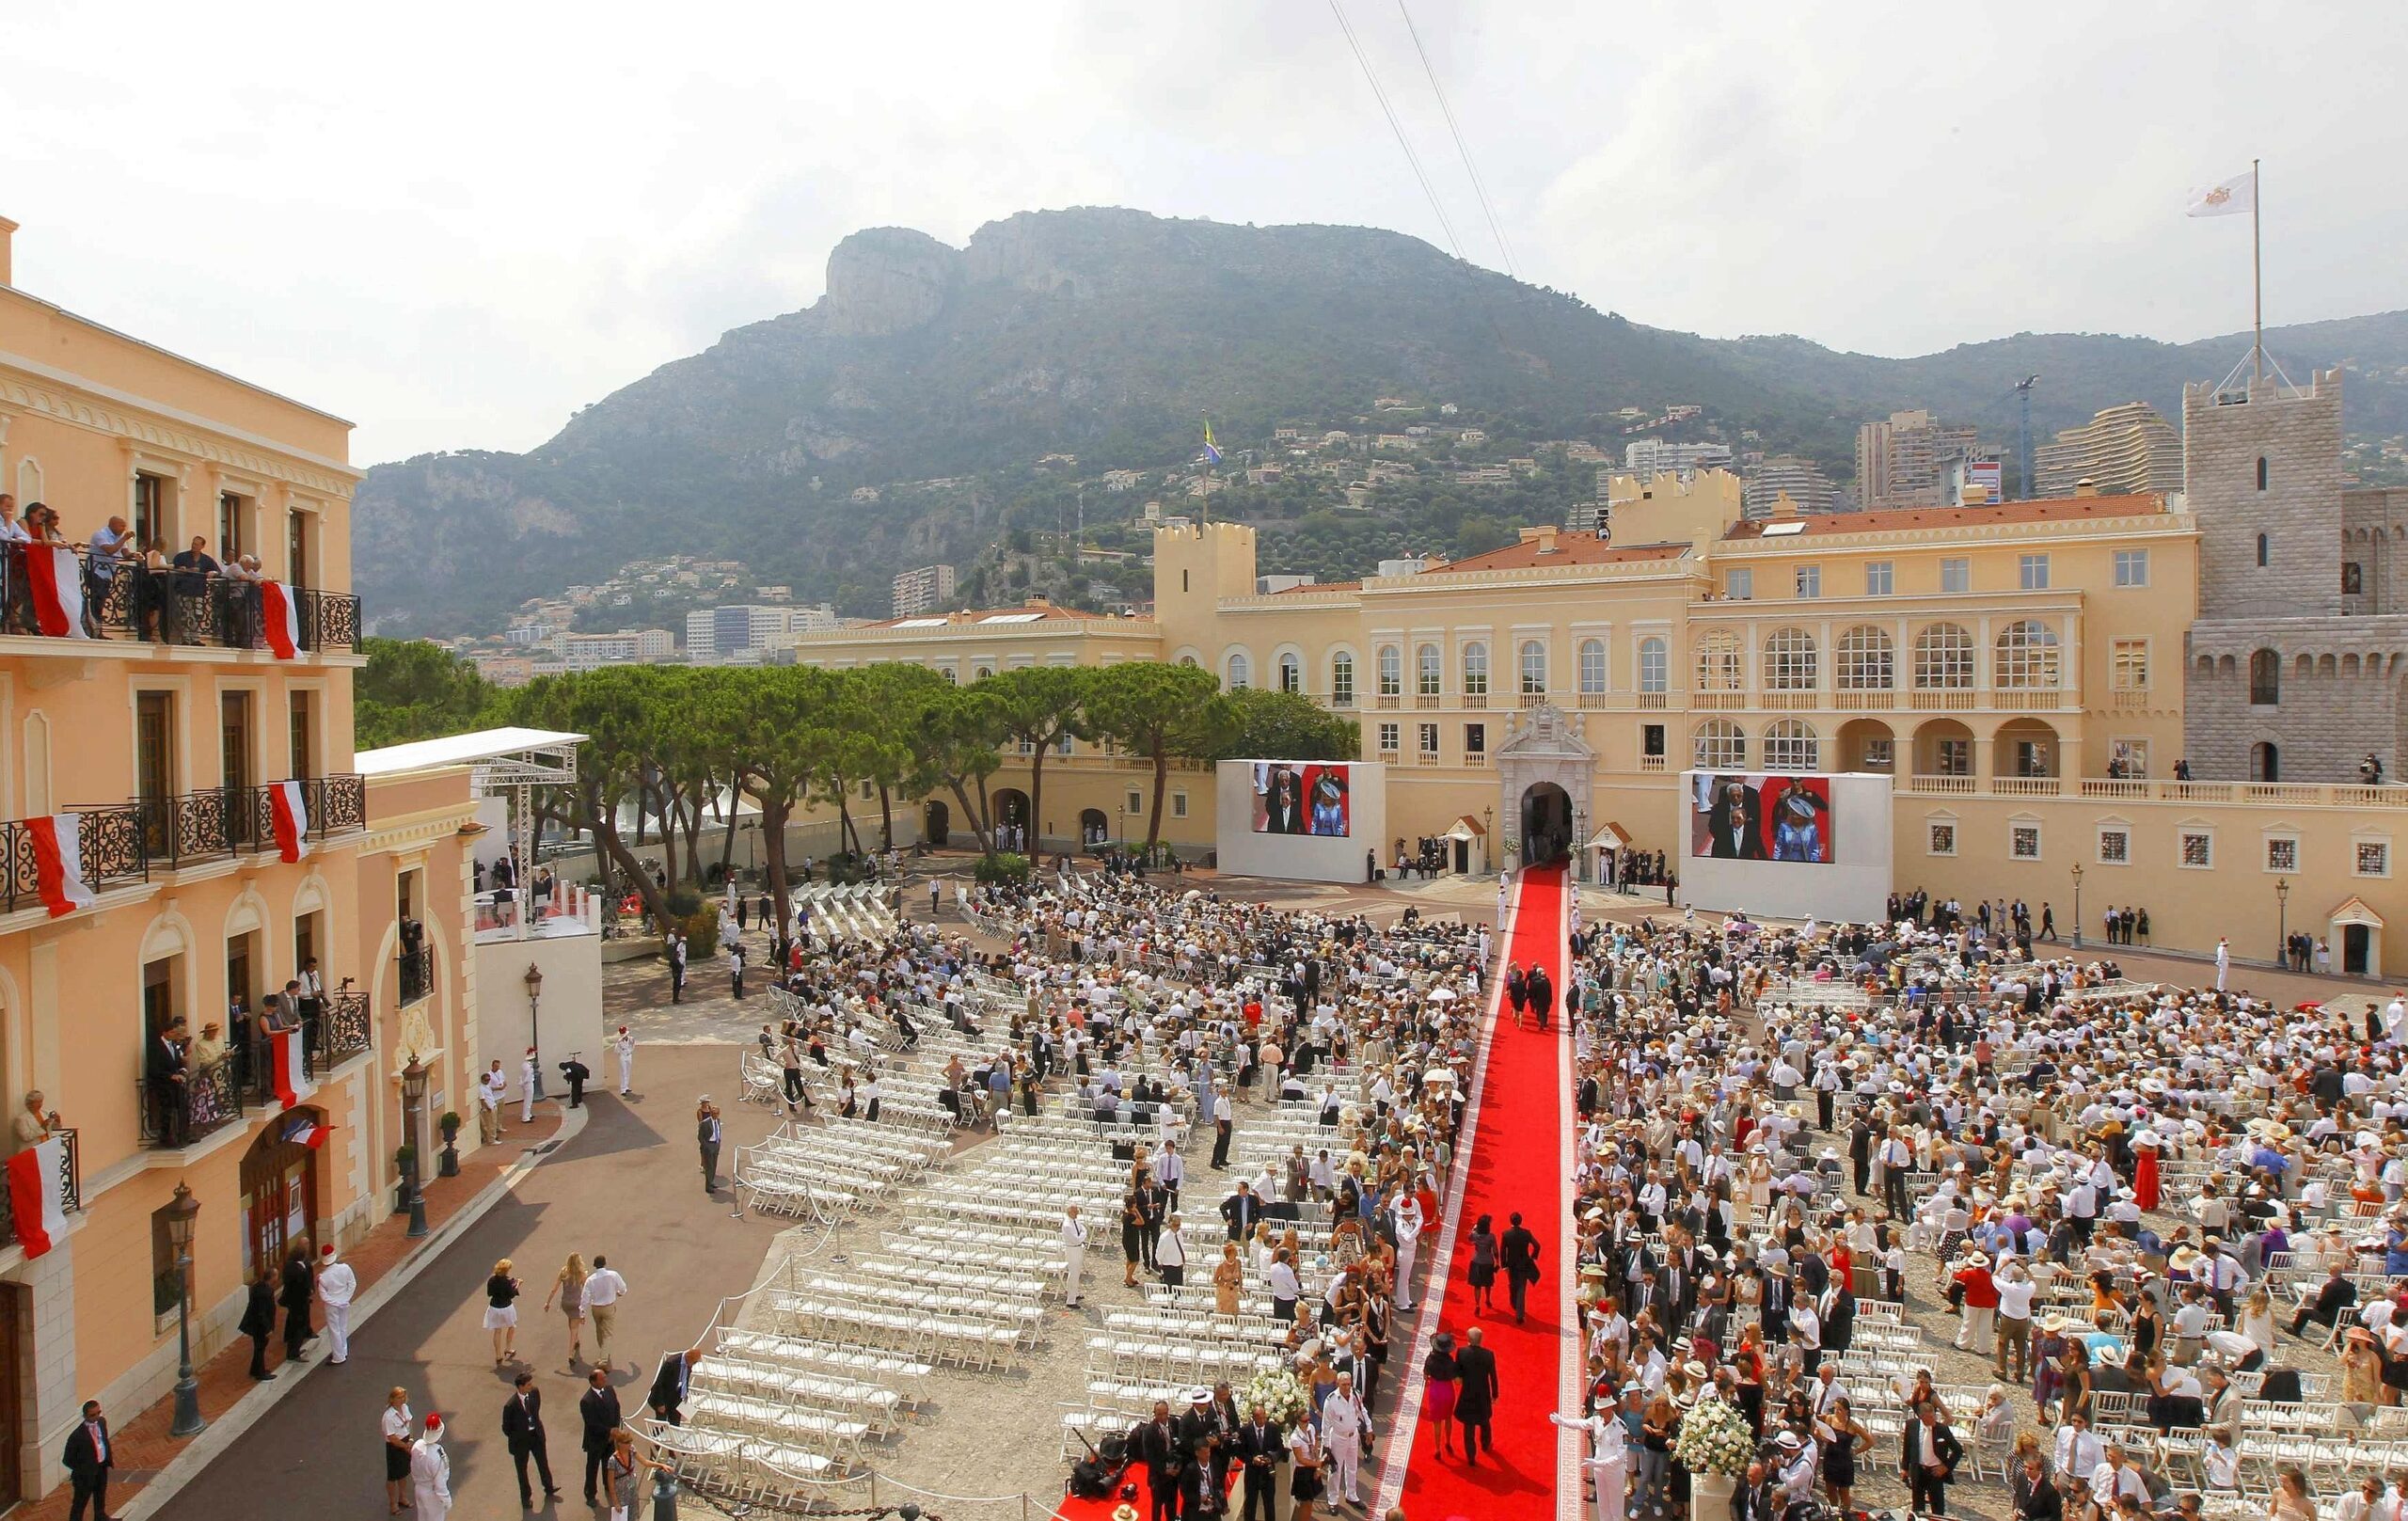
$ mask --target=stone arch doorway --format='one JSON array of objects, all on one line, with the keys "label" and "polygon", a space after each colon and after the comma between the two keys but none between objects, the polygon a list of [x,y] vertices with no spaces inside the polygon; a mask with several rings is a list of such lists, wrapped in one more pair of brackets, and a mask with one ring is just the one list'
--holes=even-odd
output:
[{"label": "stone arch doorway", "polygon": [[1110,840],[1110,824],[1106,815],[1101,809],[1087,808],[1081,811],[1079,821],[1081,844],[1084,848],[1091,850],[1101,847]]},{"label": "stone arch doorway", "polygon": [[317,1231],[317,1162],[321,1151],[288,1136],[297,1133],[324,1135],[325,1113],[311,1106],[277,1113],[253,1143],[239,1165],[239,1184],[245,1221],[245,1281],[252,1280],[263,1263],[281,1263],[294,1244],[309,1244]]},{"label": "stone arch doorway", "polygon": [[923,837],[931,847],[943,847],[948,843],[950,832],[950,816],[948,804],[939,800],[927,800],[925,809]]},{"label": "stone arch doorway", "polygon": [[[1494,755],[1498,789],[1495,814],[1503,847],[1489,857],[1498,868],[1561,858],[1573,848],[1575,830],[1584,821],[1594,819],[1591,794],[1597,756],[1581,734],[1579,720],[1551,704],[1544,703],[1508,721],[1509,736]],[[1525,800],[1543,786],[1568,802],[1568,812],[1561,813],[1553,844],[1532,840]]]},{"label": "stone arch doorway", "polygon": [[1520,800],[1522,863],[1526,865],[1546,863],[1565,859],[1570,853],[1574,826],[1571,795],[1560,785],[1551,782],[1540,782],[1528,786]]},{"label": "stone arch doorway", "polygon": [[1016,788],[1003,788],[992,794],[992,821],[998,849],[1025,851],[1031,842],[1030,819],[1031,816],[1030,801],[1026,793]]}]

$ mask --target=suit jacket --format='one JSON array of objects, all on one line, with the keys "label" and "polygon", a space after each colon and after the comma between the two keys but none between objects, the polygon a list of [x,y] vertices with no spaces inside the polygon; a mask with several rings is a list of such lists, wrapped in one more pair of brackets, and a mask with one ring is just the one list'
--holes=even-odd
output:
[{"label": "suit jacket", "polygon": [[1242,1242],[1250,1236],[1254,1226],[1261,1217],[1262,1202],[1251,1194],[1242,1195],[1232,1194],[1220,1204],[1220,1214],[1227,1224],[1228,1241]]},{"label": "suit jacket", "polygon": [[705,1117],[698,1122],[697,1139],[701,1147],[707,1149],[717,1149],[721,1144],[721,1139],[723,1133],[721,1123],[716,1117]]},{"label": "suit jacket", "polygon": [[1829,1284],[1830,1275],[1829,1262],[1818,1253],[1810,1251],[1798,1260],[1796,1268],[1798,1278],[1808,1295],[1818,1298]]},{"label": "suit jacket", "polygon": [[83,1477],[103,1473],[114,1466],[114,1442],[104,1418],[99,1424],[105,1453],[96,1453],[91,1435],[85,1423],[80,1420],[71,1432],[62,1454],[62,1463],[71,1475]]},{"label": "suit jacket", "polygon": [[2028,1480],[2020,1466],[2013,1478],[2012,1489],[2014,1514],[2021,1521],[2061,1521],[2063,1514],[2062,1496],[2054,1481],[2044,1471],[2036,1482]]},{"label": "suit jacket", "polygon": [[1186,1451],[1177,1420],[1158,1423],[1149,1419],[1132,1434],[1132,1445],[1136,1455],[1147,1466],[1150,1477],[1167,1477],[1176,1473],[1185,1461]]},{"label": "suit jacket", "polygon": [[1821,1314],[1823,1349],[1830,1353],[1845,1352],[1852,1343],[1852,1329],[1857,1311],[1855,1296],[1847,1287],[1842,1285],[1830,1294],[1828,1311]]},{"label": "suit jacket", "polygon": [[278,1302],[289,1310],[305,1310],[313,1299],[314,1280],[308,1264],[296,1258],[287,1261],[282,1271]]},{"label": "suit jacket", "polygon": [[1769,1480],[1751,1487],[1743,1481],[1734,1485],[1730,1505],[1731,1521],[1777,1521],[1783,1510],[1779,1498],[1779,1486],[1775,1481]]},{"label": "suit jacket", "polygon": [[165,1033],[156,1034],[147,1041],[145,1050],[146,1078],[154,1085],[162,1085],[170,1081],[182,1069],[182,1052],[177,1043]]},{"label": "suit jacket", "polygon": [[583,1426],[582,1449],[588,1452],[606,1451],[611,1445],[611,1434],[623,1421],[620,1400],[615,1388],[606,1386],[600,1389],[588,1388],[578,1403]]},{"label": "suit jacket", "polygon": [[[1954,1470],[1963,1458],[1962,1449],[1948,1423],[1941,1421],[1931,1427],[1933,1450],[1942,1463],[1942,1480],[1953,1479]],[[1902,1434],[1902,1465],[1909,1470],[1921,1470],[1923,1466],[1922,1438],[1925,1428],[1919,1419],[1909,1419]]]},{"label": "suit jacket", "polygon": [[[1236,1452],[1245,1463],[1246,1481],[1249,1486],[1270,1486],[1275,1484],[1278,1466],[1287,1461],[1288,1451],[1281,1427],[1267,1421],[1259,1430],[1250,1422],[1238,1427],[1236,1438]],[[1268,1460],[1258,1466],[1257,1459]]]},{"label": "suit jacket", "polygon": [[684,1366],[682,1354],[672,1354],[663,1359],[646,1397],[647,1404],[657,1414],[682,1415],[682,1404],[688,1374]]},{"label": "suit jacket", "polygon": [[508,1398],[502,1411],[501,1428],[510,1452],[514,1454],[531,1450],[545,1442],[545,1433],[541,1418],[541,1390],[530,1390],[523,1400],[515,1391]]},{"label": "suit jacket", "polygon": [[1495,1356],[1486,1347],[1466,1345],[1455,1354],[1459,1376],[1456,1408],[1457,1418],[1466,1420],[1487,1420],[1493,1414],[1495,1399],[1500,1390]]}]

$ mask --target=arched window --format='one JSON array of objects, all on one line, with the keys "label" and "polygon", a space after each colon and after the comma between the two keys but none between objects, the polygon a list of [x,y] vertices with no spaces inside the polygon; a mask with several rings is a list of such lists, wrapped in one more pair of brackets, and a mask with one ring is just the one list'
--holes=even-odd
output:
[{"label": "arched window", "polygon": [[2043,624],[2033,620],[2020,620],[2007,626],[1995,639],[1993,683],[1999,689],[2044,689],[2059,686],[2059,642],[2055,632]]},{"label": "arched window", "polygon": [[2252,653],[2249,661],[2249,701],[2254,705],[2277,705],[2280,700],[2281,666],[2279,658],[2273,650],[2261,648]]},{"label": "arched window", "polygon": [[1436,644],[1424,643],[1417,649],[1417,689],[1419,696],[1433,698],[1440,696],[1442,669],[1440,651]]},{"label": "arched window", "polygon": [[1736,691],[1742,689],[1743,655],[1738,634],[1728,629],[1716,629],[1701,635],[1697,651],[1697,689],[1702,691]]},{"label": "arched window", "polygon": [[950,667],[940,668],[940,673],[949,685],[958,685],[958,675],[954,668]]},{"label": "arched window", "polygon": [[1668,689],[1669,673],[1668,643],[1662,637],[1650,637],[1640,640],[1638,652],[1638,689],[1642,693],[1662,694]]},{"label": "arched window", "polygon": [[2255,551],[2256,566],[2262,568],[2267,567],[2270,562],[2270,539],[2268,534],[2261,532],[2255,537]]},{"label": "arched window", "polygon": [[1765,737],[1764,764],[1767,769],[1790,771],[1810,771],[1819,768],[1819,737],[1811,726],[1797,720],[1782,720],[1771,725]]},{"label": "arched window", "polygon": [[2251,745],[2250,755],[2249,780],[2256,783],[2274,783],[2280,780],[2279,748],[2272,742],[2260,741]]},{"label": "arched window", "polygon": [[1872,626],[1859,626],[1845,631],[1837,644],[1835,675],[1838,690],[1886,691],[1894,689],[1894,649],[1889,632]]},{"label": "arched window", "polygon": [[1581,642],[1578,651],[1579,666],[1579,691],[1584,694],[1604,693],[1608,689],[1608,658],[1606,645],[1601,639],[1590,638]]},{"label": "arched window", "polygon": [[1402,695],[1401,649],[1393,645],[1383,645],[1377,650],[1378,696],[1394,698]]},{"label": "arched window", "polygon": [[1488,651],[1483,642],[1472,642],[1464,646],[1462,652],[1463,689],[1466,696],[1484,697],[1489,689]]},{"label": "arched window", "polygon": [[1278,688],[1282,692],[1298,693],[1302,691],[1301,664],[1299,657],[1294,652],[1282,652],[1277,658]]},{"label": "arched window", "polygon": [[1543,695],[1548,690],[1546,651],[1543,642],[1534,640],[1523,642],[1519,649],[1519,691],[1525,695]]},{"label": "arched window", "polygon": [[1353,707],[1355,702],[1355,673],[1354,659],[1350,652],[1339,651],[1332,658],[1330,689],[1333,706]]},{"label": "arched window", "polygon": [[1942,623],[1930,626],[1916,634],[1914,685],[1919,689],[1970,689],[1974,684],[1974,645],[1972,634],[1961,626]]},{"label": "arched window", "polygon": [[2267,456],[2258,456],[2256,467],[2257,489],[2261,492],[2268,489],[2270,477],[2269,462]]},{"label": "arched window", "polygon": [[1250,663],[1245,654],[1239,652],[1228,656],[1227,673],[1227,685],[1229,689],[1244,689],[1250,685]]},{"label": "arched window", "polygon": [[1727,770],[1744,767],[1747,759],[1747,737],[1744,730],[1735,723],[1726,720],[1710,720],[1702,723],[1696,732],[1694,751],[1696,767],[1703,769]]},{"label": "arched window", "polygon": [[1818,648],[1814,636],[1805,629],[1794,626],[1779,629],[1766,638],[1764,648],[1764,680],[1767,689],[1790,691],[1814,690],[1818,684]]}]

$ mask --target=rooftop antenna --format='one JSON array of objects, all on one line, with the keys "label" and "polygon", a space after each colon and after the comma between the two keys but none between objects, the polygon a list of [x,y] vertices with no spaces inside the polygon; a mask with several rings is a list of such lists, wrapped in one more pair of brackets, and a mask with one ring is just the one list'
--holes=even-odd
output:
[{"label": "rooftop antenna", "polygon": [[2036,496],[2033,476],[2034,467],[2031,423],[2031,390],[2040,377],[2034,373],[2015,386],[2020,401],[2019,460],[2020,492],[2020,499],[2031,500]]}]

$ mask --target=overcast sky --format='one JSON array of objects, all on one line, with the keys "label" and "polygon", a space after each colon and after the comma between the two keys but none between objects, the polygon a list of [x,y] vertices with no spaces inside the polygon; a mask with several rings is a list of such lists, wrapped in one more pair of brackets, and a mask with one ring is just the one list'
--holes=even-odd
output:
[{"label": "overcast sky", "polygon": [[[585,404],[736,326],[816,301],[832,245],[859,227],[902,223],[958,245],[981,223],[1024,209],[1107,203],[1234,222],[1362,223],[1448,244],[1325,0],[874,5],[420,3],[404,8],[233,1],[218,6],[14,0],[0,213],[17,220],[16,283],[33,293],[355,420],[359,464],[446,448],[531,448]],[[2270,324],[2408,308],[2408,115],[2398,106],[2408,8],[2395,0],[2274,4],[1606,4],[1601,0],[1407,0],[1523,277],[1643,322],[1719,336],[1791,331],[1834,346],[1900,356],[2022,330],[2113,330],[2185,341],[2248,325],[2247,219],[2185,220],[2185,193],[2263,160]],[[1342,2],[1468,259],[1504,268],[1395,0]]]}]

